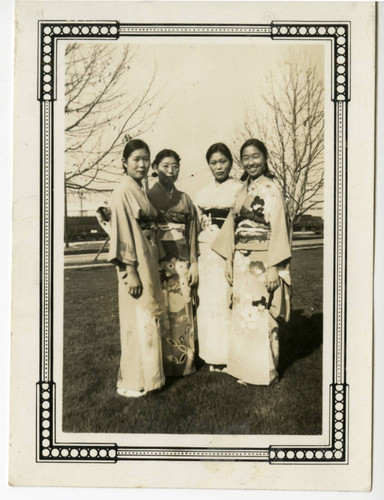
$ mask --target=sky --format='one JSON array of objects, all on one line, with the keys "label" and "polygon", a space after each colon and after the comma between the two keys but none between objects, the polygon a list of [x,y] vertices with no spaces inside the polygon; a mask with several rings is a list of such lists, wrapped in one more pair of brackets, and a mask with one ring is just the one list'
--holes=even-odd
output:
[{"label": "sky", "polygon": [[[248,111],[255,108],[263,112],[265,108],[262,96],[267,90],[268,74],[278,74],[278,69],[288,59],[305,57],[315,64],[322,74],[324,63],[324,47],[318,43],[296,44],[279,43],[267,39],[241,38],[234,43],[230,38],[210,38],[208,45],[206,38],[177,39],[177,43],[172,39],[151,38],[136,45],[137,55],[133,64],[130,92],[139,91],[152,74],[155,64],[158,69],[157,88],[161,90],[158,100],[164,107],[153,126],[141,138],[149,144],[153,159],[158,151],[165,148],[173,149],[181,156],[181,169],[177,187],[190,195],[193,199],[200,187],[210,181],[211,175],[205,159],[207,148],[215,142],[224,142],[232,149],[236,135]],[[83,210],[94,210],[100,203],[108,198],[108,194],[87,195],[82,200]],[[68,202],[69,213],[81,209],[78,195],[70,195]]]}]

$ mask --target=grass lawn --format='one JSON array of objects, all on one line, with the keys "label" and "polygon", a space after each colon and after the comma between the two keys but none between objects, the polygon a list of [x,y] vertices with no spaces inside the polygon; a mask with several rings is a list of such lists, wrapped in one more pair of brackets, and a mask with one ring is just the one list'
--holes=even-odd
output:
[{"label": "grass lawn", "polygon": [[195,374],[182,378],[169,379],[163,389],[138,399],[128,399],[118,396],[115,390],[120,354],[117,290],[117,280],[114,268],[92,268],[65,270],[63,415],[63,430],[67,432],[218,434],[320,434],[322,429],[322,269],[323,257],[321,248],[294,251],[292,260],[293,302],[292,320],[280,336],[280,381],[269,387],[240,385],[229,375],[209,372],[207,366],[201,363]]}]

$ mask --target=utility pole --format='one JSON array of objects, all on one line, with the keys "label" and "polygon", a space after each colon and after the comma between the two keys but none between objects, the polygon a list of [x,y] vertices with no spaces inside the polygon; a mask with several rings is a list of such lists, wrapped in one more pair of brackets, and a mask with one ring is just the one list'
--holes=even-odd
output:
[{"label": "utility pole", "polygon": [[81,188],[78,192],[78,195],[80,199],[80,216],[83,217],[83,198],[85,193],[84,192]]}]

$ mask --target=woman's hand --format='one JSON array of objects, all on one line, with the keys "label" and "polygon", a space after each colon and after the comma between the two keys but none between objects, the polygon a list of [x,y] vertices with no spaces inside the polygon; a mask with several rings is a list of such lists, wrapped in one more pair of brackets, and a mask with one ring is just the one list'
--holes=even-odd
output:
[{"label": "woman's hand", "polygon": [[233,263],[231,259],[227,259],[226,262],[225,273],[225,277],[230,286],[233,286]]},{"label": "woman's hand", "polygon": [[197,285],[199,277],[198,272],[198,263],[196,262],[192,263],[191,262],[188,272],[188,284],[192,287],[196,285]]},{"label": "woman's hand", "polygon": [[278,288],[279,284],[279,277],[277,269],[273,265],[273,267],[268,268],[266,272],[266,286],[269,293],[272,293]]},{"label": "woman's hand", "polygon": [[135,266],[127,265],[124,273],[123,271],[122,277],[123,281],[128,288],[128,292],[133,298],[137,299],[141,296],[143,292],[143,288],[141,280],[138,272]]}]

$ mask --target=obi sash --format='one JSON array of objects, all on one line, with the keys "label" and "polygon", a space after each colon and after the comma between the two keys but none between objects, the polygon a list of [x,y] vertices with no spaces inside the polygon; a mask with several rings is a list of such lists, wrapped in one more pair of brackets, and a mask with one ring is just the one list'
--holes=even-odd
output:
[{"label": "obi sash", "polygon": [[140,214],[138,219],[137,220],[138,223],[145,236],[149,242],[152,246],[156,246],[157,241],[155,218]]},{"label": "obi sash", "polygon": [[229,208],[211,208],[209,209],[203,209],[202,212],[208,219],[208,226],[212,225],[216,225],[220,228],[222,227],[229,212]]},{"label": "obi sash", "polygon": [[245,219],[237,218],[235,222],[235,249],[252,250],[267,250],[270,237],[270,225],[264,221],[258,220]]},{"label": "obi sash", "polygon": [[160,237],[162,241],[176,241],[180,243],[186,243],[186,226],[188,219],[188,214],[181,213],[177,212],[167,212],[160,215],[157,220],[157,226],[160,233]]}]

